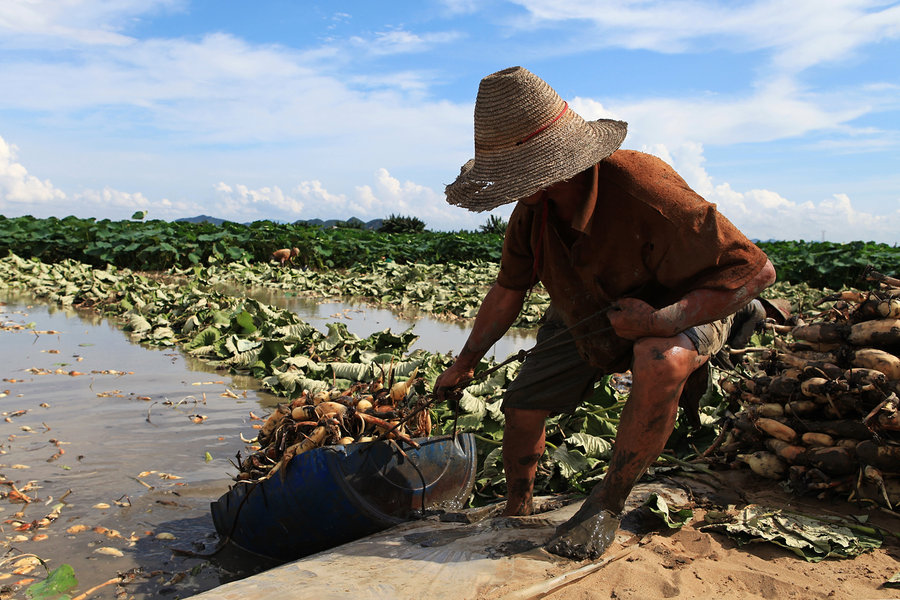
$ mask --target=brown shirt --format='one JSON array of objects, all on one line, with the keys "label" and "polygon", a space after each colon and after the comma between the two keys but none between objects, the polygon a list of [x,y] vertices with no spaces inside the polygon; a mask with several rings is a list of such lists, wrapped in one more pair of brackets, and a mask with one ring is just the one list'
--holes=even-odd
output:
[{"label": "brown shirt", "polygon": [[673,169],[657,157],[635,151],[620,150],[594,166],[594,183],[580,212],[566,225],[554,215],[552,203],[544,202],[532,208],[519,203],[510,216],[497,283],[509,289],[526,290],[539,280],[549,292],[554,307],[575,336],[580,354],[594,366],[608,370],[628,368],[632,343],[604,330],[611,326],[605,314],[594,316],[597,311],[609,306],[616,299],[627,296],[639,298],[658,308],[674,303],[690,291],[701,288],[736,290],[758,273],[768,258],[708,202],[695,193]]}]

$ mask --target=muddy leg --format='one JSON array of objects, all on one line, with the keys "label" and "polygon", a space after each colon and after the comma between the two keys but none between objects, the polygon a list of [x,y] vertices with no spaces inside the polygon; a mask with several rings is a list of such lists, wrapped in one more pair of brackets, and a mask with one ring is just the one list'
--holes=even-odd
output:
[{"label": "muddy leg", "polygon": [[608,470],[603,480],[593,490],[577,513],[559,527],[546,547],[548,551],[575,559],[598,558],[614,540],[619,521],[617,515],[622,511],[627,497],[636,482],[661,452],[674,426],[680,394],[685,381],[692,371],[705,362],[706,358],[699,356],[690,340],[683,334],[673,338],[644,338],[635,344],[634,353],[632,390],[623,410]]},{"label": "muddy leg", "polygon": [[545,421],[550,411],[508,408],[505,412],[505,424],[503,444],[503,459],[507,485],[507,503],[502,516],[517,516],[530,515],[533,511],[533,488],[538,462],[543,454],[545,446]]}]

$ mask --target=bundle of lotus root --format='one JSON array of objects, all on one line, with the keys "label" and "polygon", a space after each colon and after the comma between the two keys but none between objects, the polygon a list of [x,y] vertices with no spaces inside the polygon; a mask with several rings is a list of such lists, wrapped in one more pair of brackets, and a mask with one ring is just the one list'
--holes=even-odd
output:
[{"label": "bundle of lotus root", "polygon": [[396,382],[388,388],[383,386],[380,380],[370,383],[356,383],[346,390],[333,389],[310,393],[306,390],[289,404],[279,404],[260,427],[255,443],[255,452],[245,459],[238,459],[239,474],[234,478],[239,481],[251,481],[264,479],[281,470],[293,457],[321,446],[367,442],[383,438],[396,440],[418,448],[415,438],[431,436],[431,420],[429,411],[423,405],[427,400],[415,392],[418,370],[414,370],[406,380]]},{"label": "bundle of lotus root", "polygon": [[788,480],[794,492],[840,493],[853,500],[880,504],[890,509],[900,504],[900,300],[900,281],[871,271],[866,278],[875,284],[870,291],[847,291],[824,297],[816,304],[823,310],[810,321],[776,328],[774,348],[758,354],[758,361],[743,361],[749,372],[736,378],[732,373],[719,382],[736,412],[726,427],[731,427],[717,452],[746,463],[755,473],[768,478]]}]

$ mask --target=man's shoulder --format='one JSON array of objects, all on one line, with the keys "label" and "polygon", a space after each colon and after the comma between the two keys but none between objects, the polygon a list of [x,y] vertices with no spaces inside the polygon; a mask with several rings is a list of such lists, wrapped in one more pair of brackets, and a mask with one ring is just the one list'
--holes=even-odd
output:
[{"label": "man's shoulder", "polygon": [[649,172],[655,173],[662,172],[674,172],[671,166],[661,159],[651,154],[633,150],[625,150],[619,149],[600,163],[601,172],[633,178],[640,177]]},{"label": "man's shoulder", "polygon": [[530,222],[533,217],[534,212],[533,208],[520,202],[516,202],[509,219],[509,223],[513,223]]},{"label": "man's shoulder", "polygon": [[509,218],[505,236],[507,238],[528,236],[530,231],[532,222],[534,217],[534,212],[532,208],[519,202],[517,202]]},{"label": "man's shoulder", "polygon": [[686,191],[690,191],[689,186],[673,168],[660,158],[647,153],[631,150],[619,150],[599,163],[600,178],[608,184],[616,185],[634,196],[645,198],[650,197],[667,197],[673,194],[679,195]]}]

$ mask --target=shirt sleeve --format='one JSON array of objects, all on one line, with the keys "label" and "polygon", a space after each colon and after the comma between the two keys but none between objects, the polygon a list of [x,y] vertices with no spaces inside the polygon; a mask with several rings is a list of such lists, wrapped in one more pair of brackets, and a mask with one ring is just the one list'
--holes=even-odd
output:
[{"label": "shirt sleeve", "polygon": [[765,253],[749,240],[726,218],[717,211],[715,205],[701,200],[702,204],[694,206],[680,215],[686,222],[677,228],[680,235],[674,235],[657,269],[657,279],[666,287],[685,290],[702,289],[736,290],[753,278],[765,266],[767,259]]},{"label": "shirt sleeve", "polygon": [[503,245],[500,269],[497,278],[497,284],[505,288],[515,290],[526,290],[532,287],[536,282],[536,275],[534,271],[534,255],[531,243],[534,215],[534,211],[525,205],[518,204],[511,215],[508,223]]},{"label": "shirt sleeve", "polygon": [[718,212],[715,204],[707,202],[698,194],[666,163],[649,155],[642,155],[638,168],[631,170],[635,177],[631,182],[633,191],[639,190],[647,202],[647,207],[654,213],[652,219],[660,229],[655,237],[664,242],[657,247],[661,251],[654,256],[652,268],[659,283],[668,288],[683,293],[695,289],[736,290],[753,278],[766,265],[767,257],[763,251],[747,238],[724,216]]}]

